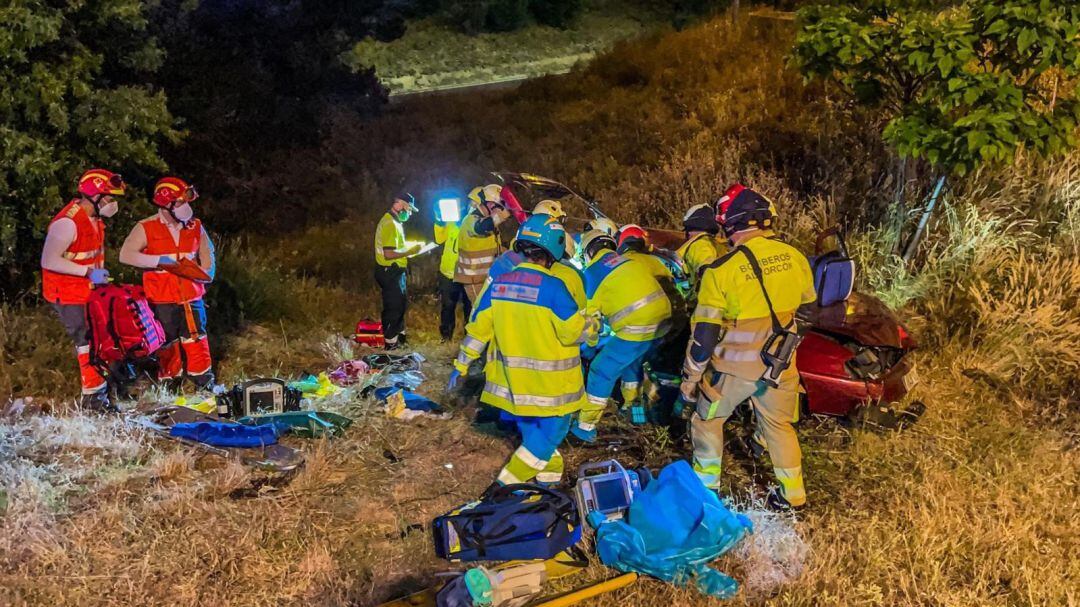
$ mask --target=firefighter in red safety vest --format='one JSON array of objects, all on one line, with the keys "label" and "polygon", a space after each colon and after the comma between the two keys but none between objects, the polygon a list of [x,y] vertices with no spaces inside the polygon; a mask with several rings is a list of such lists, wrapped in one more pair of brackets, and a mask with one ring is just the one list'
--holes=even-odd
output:
[{"label": "firefighter in red safety vest", "polygon": [[117,408],[110,402],[107,381],[91,362],[89,327],[86,320],[86,304],[93,286],[108,283],[109,274],[105,267],[105,219],[114,216],[119,208],[118,199],[126,194],[126,186],[121,176],[105,169],[91,169],[81,176],[77,184],[78,197],[72,200],[54,216],[48,227],[41,257],[43,297],[52,304],[76,348],[82,388],[81,406],[92,410],[118,412]]},{"label": "firefighter in red safety vest", "polygon": [[[160,381],[179,384],[185,374],[199,388],[214,388],[214,376],[206,329],[206,312],[203,300],[207,284],[212,280],[215,272],[214,245],[199,219],[195,218],[191,203],[198,198],[195,187],[176,177],[163,177],[154,187],[153,202],[158,208],[157,213],[137,223],[126,239],[120,251],[120,263],[143,269],[143,285],[146,296],[165,332],[166,346],[158,353]],[[210,279],[201,281],[175,275],[164,268],[185,259],[194,261]]]}]

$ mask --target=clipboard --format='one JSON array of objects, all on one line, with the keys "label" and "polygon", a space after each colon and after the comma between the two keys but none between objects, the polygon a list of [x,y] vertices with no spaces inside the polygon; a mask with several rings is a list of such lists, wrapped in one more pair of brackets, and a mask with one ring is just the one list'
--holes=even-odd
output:
[{"label": "clipboard", "polygon": [[159,265],[159,269],[163,270],[182,278],[201,283],[209,283],[211,278],[199,265],[192,260],[187,258],[183,258],[176,263],[163,265]]}]

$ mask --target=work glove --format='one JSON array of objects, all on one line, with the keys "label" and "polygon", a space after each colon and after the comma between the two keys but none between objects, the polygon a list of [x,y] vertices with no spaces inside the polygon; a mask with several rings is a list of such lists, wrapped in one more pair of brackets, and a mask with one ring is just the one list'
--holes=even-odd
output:
[{"label": "work glove", "polygon": [[689,401],[681,394],[680,394],[673,405],[673,414],[677,417],[683,420],[690,420],[696,410],[696,402]]},{"label": "work glove", "polygon": [[447,392],[455,390],[462,374],[455,368],[451,373],[447,385]]},{"label": "work glove", "polygon": [[86,276],[91,282],[94,285],[104,285],[108,283],[109,273],[106,269],[100,268],[94,268],[89,271]]},{"label": "work glove", "polygon": [[171,257],[165,256],[160,256],[158,260],[158,266],[174,265],[178,262]]}]

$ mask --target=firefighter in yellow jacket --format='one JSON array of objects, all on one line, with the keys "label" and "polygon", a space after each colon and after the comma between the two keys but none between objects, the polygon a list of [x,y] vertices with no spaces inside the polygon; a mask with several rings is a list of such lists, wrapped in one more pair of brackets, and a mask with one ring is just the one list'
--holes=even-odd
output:
[{"label": "firefighter in yellow jacket", "polygon": [[475,188],[469,196],[474,208],[462,221],[458,238],[458,258],[454,281],[463,285],[469,302],[475,305],[491,266],[502,251],[502,244],[499,239],[498,226],[510,216],[501,198],[501,185],[491,184],[480,188]]},{"label": "firefighter in yellow jacket", "polygon": [[715,238],[720,229],[711,206],[707,204],[701,204],[690,208],[683,217],[683,227],[686,240],[676,251],[685,264],[687,271],[687,275],[692,291],[696,291],[699,275],[703,268],[720,256],[723,251],[722,245]]},{"label": "firefighter in yellow jacket", "polygon": [[502,411],[503,417],[516,423],[523,441],[497,476],[497,482],[504,485],[532,481],[551,484],[560,481],[563,470],[563,459],[558,449],[570,428],[572,417],[586,403],[579,349],[580,343],[595,339],[598,322],[585,316],[562,281],[550,272],[550,267],[564,255],[566,234],[561,224],[549,215],[534,214],[522,224],[513,247],[525,260],[512,270],[499,276],[485,289],[468,327],[447,388],[452,390],[473,361],[491,344],[485,369],[486,382],[480,401]]},{"label": "firefighter in yellow jacket", "polygon": [[572,433],[578,438],[588,442],[595,440],[597,427],[617,382],[621,382],[621,391],[625,406],[630,408],[635,423],[644,423],[644,409],[637,403],[644,359],[667,330],[672,309],[670,301],[646,265],[617,256],[615,239],[595,229],[582,237],[581,247],[588,265],[584,271],[588,314],[602,316],[610,327],[612,333],[591,363],[587,380],[587,402]]},{"label": "firefighter in yellow jacket", "polygon": [[799,378],[793,355],[784,365],[767,365],[762,353],[779,327],[785,332],[796,332],[795,310],[801,305],[815,300],[812,274],[807,259],[798,250],[777,239],[772,229],[776,218],[775,208],[767,198],[739,184],[729,188],[717,204],[718,221],[735,249],[707,266],[701,276],[697,307],[692,315],[693,335],[684,364],[680,403],[686,413],[692,412],[691,423],[695,470],[707,487],[719,487],[724,423],[738,405],[749,399],[755,414],[758,432],[764,438],[780,487],[768,497],[769,506],[779,510],[802,508],[806,502],[799,443],[792,422],[797,411]]}]

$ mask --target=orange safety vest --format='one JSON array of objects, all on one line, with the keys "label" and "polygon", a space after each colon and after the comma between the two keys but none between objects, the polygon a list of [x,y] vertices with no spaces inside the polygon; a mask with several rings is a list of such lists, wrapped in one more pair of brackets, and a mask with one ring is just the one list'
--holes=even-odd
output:
[{"label": "orange safety vest", "polygon": [[[103,268],[105,259],[104,241],[105,237],[105,224],[100,218],[91,218],[74,199],[53,217],[49,225],[66,218],[74,221],[76,228],[76,236],[63,255],[65,259],[72,261],[80,265],[96,268]],[[85,304],[88,300],[92,286],[89,279],[83,276],[75,276],[59,273],[42,268],[42,296],[49,302],[61,304]]]},{"label": "orange safety vest", "polygon": [[[201,222],[197,219],[193,219],[188,226],[180,230],[178,241],[174,241],[173,236],[169,229],[157,215],[140,221],[146,236],[147,244],[142,252],[148,255],[169,257],[176,260],[183,258],[196,259],[199,250],[202,232]],[[201,299],[205,293],[205,285],[175,275],[163,270],[146,270],[143,275],[143,286],[148,300],[153,303],[185,303]]]}]

